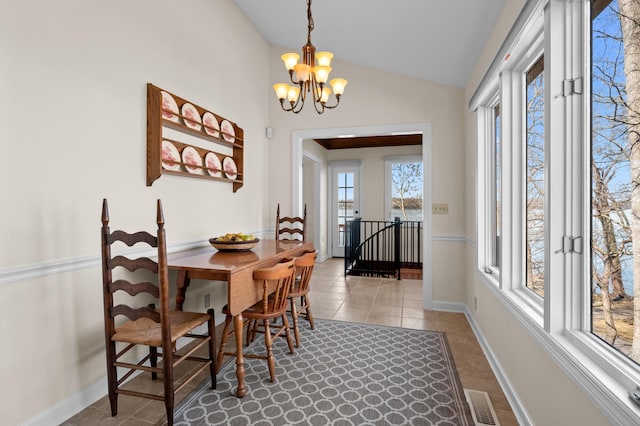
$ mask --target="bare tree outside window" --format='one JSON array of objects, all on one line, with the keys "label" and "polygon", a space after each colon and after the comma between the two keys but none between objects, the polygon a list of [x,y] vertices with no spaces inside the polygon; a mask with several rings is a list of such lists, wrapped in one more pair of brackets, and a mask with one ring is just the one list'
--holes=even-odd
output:
[{"label": "bare tree outside window", "polygon": [[526,100],[527,137],[526,144],[526,286],[539,296],[544,297],[544,227],[545,223],[544,210],[545,183],[544,176],[544,161],[545,157],[544,134],[544,86],[543,57],[540,57],[527,73]]},{"label": "bare tree outside window", "polygon": [[592,227],[591,246],[592,332],[608,344],[640,363],[640,298],[635,297],[640,291],[640,3],[636,0],[598,0],[593,2],[592,11],[591,105],[592,113],[591,152],[591,193]]},{"label": "bare tree outside window", "polygon": [[423,198],[423,164],[420,162],[394,162],[391,166],[392,215],[398,213],[402,220],[422,220]]}]

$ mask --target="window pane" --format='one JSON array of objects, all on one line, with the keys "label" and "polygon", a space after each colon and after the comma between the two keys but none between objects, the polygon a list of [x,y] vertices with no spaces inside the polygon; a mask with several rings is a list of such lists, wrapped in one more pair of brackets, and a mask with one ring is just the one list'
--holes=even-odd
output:
[{"label": "window pane", "polygon": [[422,162],[393,162],[391,165],[391,198],[391,219],[399,216],[401,220],[418,221],[423,220],[423,166]]},{"label": "window pane", "polygon": [[543,56],[530,69],[526,75],[526,119],[527,123],[526,146],[526,281],[526,287],[540,296],[544,296],[544,186],[544,84]]},{"label": "window pane", "polygon": [[346,222],[354,219],[354,173],[349,172],[347,173],[337,173],[338,189],[338,216],[337,220],[338,232],[338,244],[340,247],[344,247],[345,227]]},{"label": "window pane", "polygon": [[[629,57],[625,58],[625,43],[634,27],[637,35],[639,21],[623,18],[617,1],[598,1],[593,3],[591,37],[592,46],[591,73],[592,90],[591,97],[591,225],[592,229],[591,242],[591,331],[605,342],[638,362],[640,349],[640,342],[634,342],[634,324],[633,318],[634,274],[633,264],[639,261],[633,257],[640,256],[638,248],[634,250],[633,242],[638,240],[635,228],[640,228],[639,224],[632,213],[640,195],[633,179],[632,163],[640,157],[637,149],[632,152],[632,140],[638,141],[632,130],[639,124],[640,105],[631,105],[631,89],[638,91],[638,84],[626,86],[628,82],[625,76],[625,61],[632,62]],[[620,21],[626,21],[625,30]]]},{"label": "window pane", "polygon": [[492,218],[492,265],[498,268],[501,266],[501,254],[500,252],[501,236],[501,175],[502,171],[501,162],[502,149],[501,144],[501,124],[500,107],[499,105],[494,108],[494,120],[493,129],[494,133],[493,168],[493,179],[494,183],[493,188],[493,212],[491,212]]}]

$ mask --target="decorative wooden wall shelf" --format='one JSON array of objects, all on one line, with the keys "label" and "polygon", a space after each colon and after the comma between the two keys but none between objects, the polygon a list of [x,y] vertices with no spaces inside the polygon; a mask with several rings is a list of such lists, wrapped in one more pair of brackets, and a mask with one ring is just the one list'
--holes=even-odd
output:
[{"label": "decorative wooden wall shelf", "polygon": [[[162,174],[171,174],[233,183],[233,193],[243,186],[243,167],[244,133],[235,123],[182,98],[148,83],[147,88],[147,186],[151,186]],[[188,137],[178,141],[174,135],[182,135],[198,138],[198,146],[194,145]],[[222,147],[231,147],[232,155],[217,152]],[[170,128],[175,132],[166,132]]]}]

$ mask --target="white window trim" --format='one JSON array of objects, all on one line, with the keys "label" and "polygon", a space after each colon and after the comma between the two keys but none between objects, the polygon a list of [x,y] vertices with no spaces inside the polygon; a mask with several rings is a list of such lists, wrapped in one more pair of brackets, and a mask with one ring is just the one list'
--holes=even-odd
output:
[{"label": "white window trim", "polygon": [[[469,103],[470,109],[478,111],[477,219],[479,244],[477,256],[479,280],[487,286],[548,354],[584,392],[598,409],[616,424],[640,424],[640,409],[628,398],[628,391],[640,383],[640,372],[637,365],[613,349],[603,344],[589,332],[589,289],[586,284],[590,279],[588,260],[590,225],[590,172],[589,168],[590,154],[585,141],[590,136],[589,91],[588,78],[583,78],[584,95],[562,96],[562,80],[589,76],[589,1],[557,0],[527,1],[521,13]],[[506,61],[507,56],[520,52],[519,62],[523,64],[529,61],[536,37],[535,28],[543,17],[545,33],[545,145],[549,147],[550,156],[545,155],[546,215],[551,210],[556,218],[559,211],[565,220],[554,220],[552,226],[545,230],[545,294],[544,307],[527,297],[522,288],[522,260],[513,259],[513,248],[522,247],[522,215],[503,215],[501,281],[483,271],[486,247],[486,213],[487,143],[487,112],[495,95],[499,91],[503,127],[502,136],[503,162],[503,211],[507,211],[521,199],[522,190],[511,183],[523,168],[523,152],[517,152],[522,136],[522,118],[514,121],[512,103],[517,102],[517,83],[523,68],[506,66],[518,61]],[[584,255],[558,253],[563,235],[583,236]]]}]

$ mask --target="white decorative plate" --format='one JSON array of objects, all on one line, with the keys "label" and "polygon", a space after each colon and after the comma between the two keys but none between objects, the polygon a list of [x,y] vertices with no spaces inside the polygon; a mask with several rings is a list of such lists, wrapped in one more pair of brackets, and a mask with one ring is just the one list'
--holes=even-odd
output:
[{"label": "white decorative plate", "polygon": [[227,178],[231,180],[235,180],[237,177],[237,167],[234,161],[231,157],[225,157],[223,160],[223,169]]},{"label": "white decorative plate", "polygon": [[186,126],[192,129],[197,130],[201,130],[202,126],[201,125],[201,118],[196,108],[190,103],[186,102],[182,106],[181,110],[184,122]]},{"label": "white decorative plate", "polygon": [[197,151],[194,147],[188,146],[183,149],[182,154],[182,161],[184,164],[186,169],[189,173],[196,174],[203,174],[204,172],[202,165],[202,159]]},{"label": "white decorative plate", "polygon": [[176,102],[174,98],[168,93],[164,91],[161,91],[162,99],[162,118],[175,122],[179,122],[179,118],[178,116],[179,110]]},{"label": "white decorative plate", "polygon": [[180,171],[180,155],[176,147],[169,141],[163,140],[162,143],[162,151],[161,155],[162,163],[162,167],[167,170],[176,171]]},{"label": "white decorative plate", "polygon": [[229,121],[225,120],[224,119],[221,123],[221,129],[223,133],[223,138],[228,142],[232,142],[232,144],[235,140],[235,131],[233,126]]},{"label": "white decorative plate", "polygon": [[213,114],[209,112],[205,112],[202,117],[202,121],[204,126],[205,132],[210,135],[216,137],[220,137],[220,131],[219,133],[220,128],[219,124],[216,118]]},{"label": "white decorative plate", "polygon": [[207,167],[207,171],[211,176],[216,177],[222,177],[222,168],[221,163],[217,155],[212,152],[208,152],[205,157],[205,166]]}]

